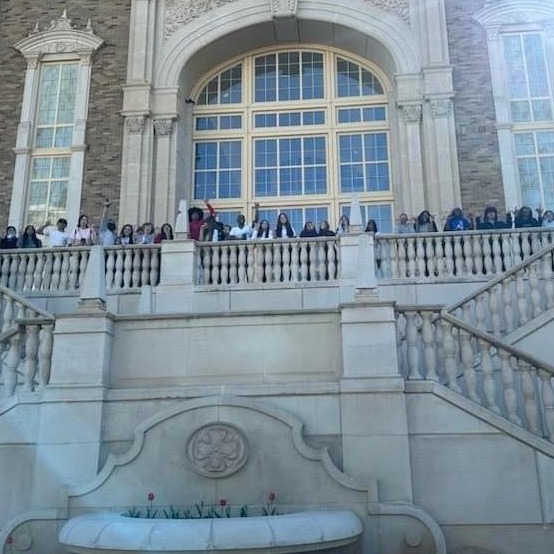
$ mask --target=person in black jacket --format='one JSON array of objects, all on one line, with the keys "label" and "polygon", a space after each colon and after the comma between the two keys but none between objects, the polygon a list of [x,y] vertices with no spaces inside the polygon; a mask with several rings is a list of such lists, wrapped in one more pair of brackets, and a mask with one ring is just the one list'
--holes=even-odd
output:
[{"label": "person in black jacket", "polygon": [[515,220],[515,228],[540,227],[540,223],[537,219],[533,217],[533,213],[530,207],[526,206],[522,206],[516,213]]},{"label": "person in black jacket", "polygon": [[18,243],[18,248],[41,248],[42,244],[41,240],[37,237],[35,229],[33,225],[26,225],[24,232],[21,236]]},{"label": "person in black jacket", "polygon": [[512,227],[511,214],[508,213],[506,216],[506,221],[499,220],[497,210],[494,206],[489,206],[485,208],[482,219],[479,217],[476,218],[476,228],[479,230],[508,229]]},{"label": "person in black jacket", "polygon": [[13,249],[17,248],[18,244],[18,240],[16,232],[16,228],[13,226],[8,226],[6,230],[6,236],[0,239],[0,249]]}]

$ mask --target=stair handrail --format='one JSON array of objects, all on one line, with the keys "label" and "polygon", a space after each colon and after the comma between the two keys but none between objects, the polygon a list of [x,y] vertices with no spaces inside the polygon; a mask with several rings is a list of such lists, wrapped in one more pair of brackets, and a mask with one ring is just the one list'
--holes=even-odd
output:
[{"label": "stair handrail", "polygon": [[54,315],[39,307],[34,304],[24,297],[8,287],[0,284],[0,294],[5,294],[11,296],[13,300],[25,307],[27,309],[35,312],[36,316],[43,318],[50,321],[54,321],[55,319]]}]

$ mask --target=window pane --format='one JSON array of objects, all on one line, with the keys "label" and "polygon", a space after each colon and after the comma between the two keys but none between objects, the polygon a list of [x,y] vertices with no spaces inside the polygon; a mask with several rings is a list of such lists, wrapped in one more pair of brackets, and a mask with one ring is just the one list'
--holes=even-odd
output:
[{"label": "window pane", "polygon": [[275,101],[277,98],[277,92],[276,88],[277,84],[276,61],[276,54],[270,54],[270,55],[258,57],[255,61],[255,84],[254,82],[255,92],[254,96],[256,102],[260,102]]}]

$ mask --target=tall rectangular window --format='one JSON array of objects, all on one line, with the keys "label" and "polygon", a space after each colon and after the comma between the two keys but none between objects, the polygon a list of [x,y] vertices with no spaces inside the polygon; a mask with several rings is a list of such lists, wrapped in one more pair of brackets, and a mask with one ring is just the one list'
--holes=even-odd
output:
[{"label": "tall rectangular window", "polygon": [[195,198],[199,199],[210,198],[239,198],[241,194],[242,157],[241,150],[242,146],[241,141],[208,141],[195,143],[195,169],[194,174]]}]

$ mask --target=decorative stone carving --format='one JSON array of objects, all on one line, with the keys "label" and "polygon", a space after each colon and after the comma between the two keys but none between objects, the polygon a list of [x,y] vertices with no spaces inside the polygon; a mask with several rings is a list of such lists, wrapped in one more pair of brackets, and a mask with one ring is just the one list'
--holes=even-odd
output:
[{"label": "decorative stone carving", "polygon": [[125,120],[125,129],[131,134],[142,134],[144,131],[146,120],[145,116],[139,116],[137,117],[127,117]]},{"label": "decorative stone carving", "polygon": [[397,15],[402,19],[407,22],[409,22],[409,4],[408,0],[364,0],[368,3],[378,8],[395,13]]},{"label": "decorative stone carving", "polygon": [[240,470],[246,462],[248,453],[247,442],[241,431],[227,423],[211,423],[196,430],[190,437],[187,444],[186,454],[187,460],[193,470],[202,475],[215,478],[228,476]]},{"label": "decorative stone carving", "polygon": [[201,16],[205,13],[217,8],[236,1],[237,0],[166,0],[165,31],[166,38],[170,36],[178,29],[189,22]]},{"label": "decorative stone carving", "polygon": [[271,14],[273,18],[293,17],[296,16],[298,5],[298,0],[269,0],[270,4]]},{"label": "decorative stone carving", "polygon": [[173,119],[158,119],[154,121],[154,129],[156,135],[171,135],[173,130]]},{"label": "decorative stone carving", "polygon": [[65,9],[59,19],[53,20],[41,31],[38,21],[33,30],[28,37],[20,41],[13,46],[28,59],[31,68],[35,58],[43,54],[74,53],[82,57],[90,56],[103,44],[103,40],[95,35],[89,19],[85,30],[75,29],[67,15]]},{"label": "decorative stone carving", "polygon": [[407,123],[420,123],[422,116],[422,106],[419,102],[414,104],[410,104],[400,105],[399,107],[401,111],[402,115],[404,119]]},{"label": "decorative stone carving", "polygon": [[449,98],[445,98],[443,99],[435,99],[429,101],[431,112],[433,118],[448,117],[452,112],[452,100]]}]

